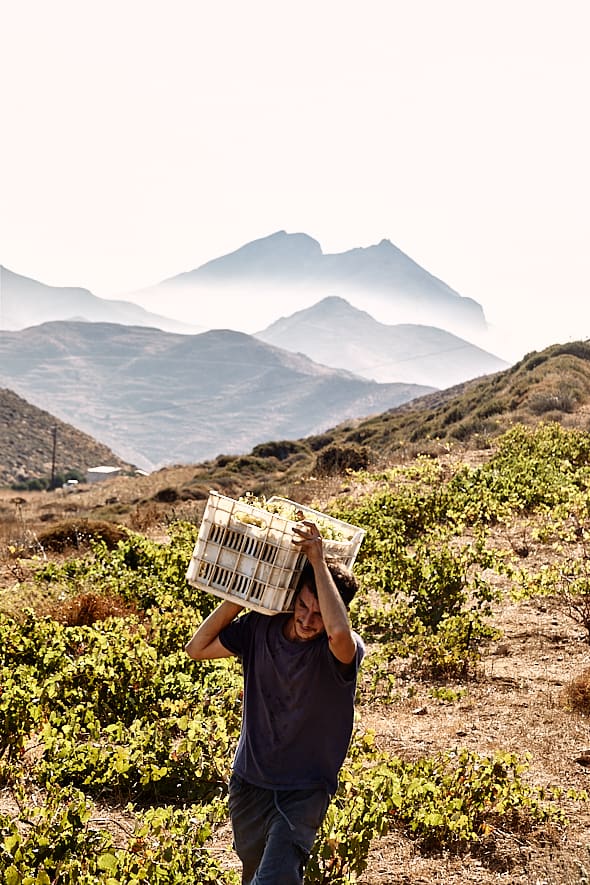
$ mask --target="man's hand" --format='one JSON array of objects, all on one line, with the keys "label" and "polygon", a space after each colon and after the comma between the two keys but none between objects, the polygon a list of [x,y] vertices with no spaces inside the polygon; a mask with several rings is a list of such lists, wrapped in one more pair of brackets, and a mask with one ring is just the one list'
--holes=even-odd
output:
[{"label": "man's hand", "polygon": [[324,554],[323,541],[319,530],[315,524],[309,520],[303,520],[293,527],[293,532],[299,537],[292,542],[302,551],[313,566],[320,563],[324,560]]}]

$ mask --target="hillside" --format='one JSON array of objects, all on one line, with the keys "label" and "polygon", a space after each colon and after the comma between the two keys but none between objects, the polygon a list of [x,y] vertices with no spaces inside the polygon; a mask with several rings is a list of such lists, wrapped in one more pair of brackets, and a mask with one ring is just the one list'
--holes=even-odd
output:
[{"label": "hillside", "polygon": [[[186,467],[178,475],[178,494],[196,493],[204,497],[209,486],[240,495],[245,491],[270,492],[279,488],[286,494],[295,484],[308,502],[317,487],[322,487],[350,468],[372,467],[378,469],[383,463],[404,462],[420,453],[434,457],[461,450],[488,451],[501,433],[518,423],[534,427],[541,422],[556,422],[567,428],[587,429],[590,425],[590,342],[572,342],[529,354],[508,370],[417,398],[408,403],[369,418],[343,422],[323,433],[294,440],[277,440],[259,444],[249,454],[227,455],[196,465],[188,478]],[[163,471],[158,476],[162,486],[176,485],[175,472]]]},{"label": "hillside", "polygon": [[55,438],[55,474],[73,471],[84,473],[87,468],[104,464],[124,467],[128,466],[107,447],[74,427],[61,421],[49,413],[34,406],[10,390],[0,388],[0,487],[35,478],[51,476],[53,461],[53,450]]},{"label": "hillside", "polygon": [[3,384],[105,443],[125,460],[144,468],[177,463],[194,463],[222,452],[239,453],[269,438],[294,438],[322,431],[348,418],[377,413],[433,389],[413,384],[379,384],[344,371],[318,365],[302,355],[288,353],[242,333],[220,330],[194,335],[171,334],[156,329],[100,323],[49,323],[19,331],[0,333],[0,378]]},{"label": "hillside", "polygon": [[[541,422],[559,422],[562,426],[586,430],[590,423],[590,344],[575,342],[528,355],[509,370],[418,398],[407,404],[366,419],[345,421],[320,434],[293,438],[270,439],[238,454],[224,453],[208,460],[160,469],[143,478],[114,480],[93,489],[81,487],[68,505],[71,513],[140,526],[148,519],[156,519],[172,506],[177,514],[198,514],[211,487],[235,497],[249,491],[258,494],[282,494],[308,504],[328,489],[340,488],[347,469],[379,469],[383,464],[404,463],[419,454],[436,457],[464,451],[487,453],[502,432],[517,423],[533,426]],[[58,519],[63,515],[60,504],[46,502],[46,519]]]},{"label": "hillside", "polygon": [[554,345],[542,351],[529,353],[509,369],[421,397],[381,415],[357,423],[354,428],[342,426],[335,431],[340,442],[361,442],[373,450],[388,454],[404,451],[409,446],[415,448],[450,446],[460,443],[486,448],[499,433],[516,423],[533,425],[541,421],[556,421],[567,427],[587,428],[590,414],[590,341]]},{"label": "hillside", "polygon": [[[165,498],[190,512],[196,501],[205,499],[209,488],[216,488],[234,496],[247,491],[276,493],[277,489],[288,495],[296,488],[309,502],[317,490],[348,467],[376,466],[391,460],[403,461],[419,452],[434,455],[465,448],[487,450],[501,432],[518,422],[533,426],[541,421],[557,421],[566,427],[588,428],[590,418],[590,345],[584,342],[573,342],[528,355],[509,370],[417,398],[410,403],[365,419],[347,421],[336,425],[322,433],[298,438],[271,438],[239,453],[221,453],[208,460],[188,462],[185,466],[163,468],[144,478],[109,482],[101,489],[81,490],[75,499],[80,513],[124,522],[136,519],[145,506],[137,501],[151,501],[153,511],[166,509]],[[105,500],[113,497],[115,486],[118,503],[115,514]],[[49,440],[55,419],[49,416],[44,433]],[[38,468],[46,475],[45,461]],[[31,475],[38,475],[32,467],[28,467]]]},{"label": "hillside", "polygon": [[316,362],[345,369],[380,382],[400,382],[424,384],[439,388],[447,388],[458,383],[507,368],[509,363],[442,329],[429,325],[406,324],[388,325],[376,321],[367,313],[354,308],[344,299],[331,295],[315,305],[278,320],[255,335],[261,340],[290,351],[304,353]]}]

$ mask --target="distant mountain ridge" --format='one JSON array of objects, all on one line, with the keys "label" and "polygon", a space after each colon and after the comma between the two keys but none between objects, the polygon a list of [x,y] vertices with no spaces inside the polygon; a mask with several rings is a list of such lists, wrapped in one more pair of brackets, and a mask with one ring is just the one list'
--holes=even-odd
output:
[{"label": "distant mountain ridge", "polygon": [[328,296],[343,297],[358,309],[367,311],[380,322],[390,324],[419,324],[437,327],[470,340],[489,331],[482,307],[474,300],[461,295],[421,266],[386,239],[375,245],[355,248],[339,253],[324,253],[318,241],[304,233],[291,233],[282,230],[245,244],[233,252],[213,259],[198,267],[116,300],[100,298],[81,287],[50,286],[0,266],[0,329],[19,329],[45,322],[64,321],[114,322],[129,325],[152,326],[166,331],[194,334],[208,329],[227,328],[252,334],[276,321],[281,315],[306,308]]},{"label": "distant mountain ridge", "polygon": [[353,307],[345,300],[337,296],[329,296],[311,307],[282,318],[256,334],[260,340],[291,351],[304,353],[317,362],[345,369],[380,382],[411,382],[445,388],[478,376],[490,374],[508,367],[508,363],[452,334],[435,327],[413,324],[386,325],[379,323],[368,314]]},{"label": "distant mountain ridge", "polygon": [[242,330],[252,332],[275,320],[279,311],[302,309],[330,295],[339,295],[359,309],[367,310],[383,323],[426,323],[458,334],[481,333],[488,328],[482,307],[475,300],[463,296],[426,270],[386,239],[373,246],[356,248],[340,253],[324,253],[316,240],[304,233],[289,233],[283,230],[246,244],[235,251],[128,296],[150,309],[160,309],[158,305],[166,304],[169,313],[209,327],[224,327],[229,318],[234,325],[242,317]]},{"label": "distant mountain ridge", "polygon": [[76,287],[54,287],[18,274],[0,264],[0,329],[16,330],[51,321],[115,322],[130,325],[151,326],[174,332],[193,332],[197,330],[181,322],[148,312],[135,303],[98,298],[87,289]]},{"label": "distant mountain ridge", "polygon": [[217,330],[197,335],[174,334],[147,327],[57,322],[0,334],[0,383],[108,445],[124,460],[148,469],[170,463],[192,463],[224,453],[242,452],[269,438],[294,438],[319,432],[344,420],[377,413],[433,390],[429,386],[406,384],[379,384],[341,370],[319,365],[307,358],[272,346],[240,332]]}]

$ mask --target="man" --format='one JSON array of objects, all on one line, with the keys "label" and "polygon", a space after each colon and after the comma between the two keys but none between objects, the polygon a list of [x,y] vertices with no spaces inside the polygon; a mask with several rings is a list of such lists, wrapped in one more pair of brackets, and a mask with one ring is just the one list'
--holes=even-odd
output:
[{"label": "man", "polygon": [[229,804],[235,847],[242,863],[242,885],[299,885],[315,838],[337,786],[338,773],[346,755],[352,732],[357,671],[364,654],[363,640],[351,629],[347,608],[357,589],[356,578],[340,564],[326,562],[322,538],[315,524],[305,520],[293,529],[298,538],[293,541],[308,558],[301,576],[293,612],[269,616],[252,611],[236,619],[243,607],[225,600],[203,622],[185,648],[189,656],[197,660],[237,655],[241,658],[244,672],[244,697],[242,726],[229,786]]}]

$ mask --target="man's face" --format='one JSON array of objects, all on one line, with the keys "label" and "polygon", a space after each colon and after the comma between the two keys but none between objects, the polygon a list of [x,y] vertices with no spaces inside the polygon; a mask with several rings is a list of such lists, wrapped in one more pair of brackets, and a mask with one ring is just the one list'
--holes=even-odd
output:
[{"label": "man's face", "polygon": [[321,615],[318,600],[305,584],[296,597],[295,605],[293,616],[292,638],[296,641],[308,641],[320,635],[324,630],[323,620]]}]

